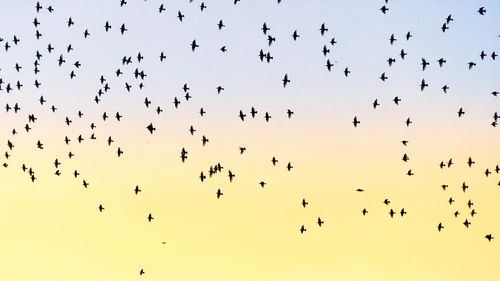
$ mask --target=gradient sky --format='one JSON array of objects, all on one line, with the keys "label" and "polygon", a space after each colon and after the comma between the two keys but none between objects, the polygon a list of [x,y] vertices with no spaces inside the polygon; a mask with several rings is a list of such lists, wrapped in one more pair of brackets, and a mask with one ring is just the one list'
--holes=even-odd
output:
[{"label": "gradient sky", "polygon": [[[9,165],[0,169],[0,280],[475,280],[494,281],[500,278],[500,175],[493,170],[500,162],[500,130],[492,126],[494,112],[500,112],[500,99],[490,94],[500,90],[500,57],[495,61],[488,56],[494,51],[500,54],[500,1],[389,1],[386,16],[379,11],[385,1],[325,1],[272,0],[206,1],[207,9],[200,12],[201,1],[153,1],[131,0],[122,8],[118,0],[40,1],[44,9],[37,15],[34,1],[3,0],[0,7],[0,77],[4,82],[0,96],[0,139],[2,162]],[[220,161],[224,172],[200,183],[199,174]],[[97,105],[93,100],[101,86],[102,74],[111,88]],[[276,40],[270,47],[260,28],[265,21]],[[147,73],[142,91],[133,75],[135,67]],[[36,50],[42,52],[39,75],[33,73]],[[274,57],[270,64],[258,60],[260,48]],[[37,118],[29,134],[23,129],[31,113]],[[34,168],[37,179],[33,184],[21,164]],[[407,215],[389,218],[388,210],[405,208]],[[21,91],[5,92],[7,83],[14,87],[18,79],[24,85]],[[450,13],[454,18],[445,34],[440,28]],[[35,40],[34,17],[40,22],[41,40]],[[17,103],[22,109],[16,114],[2,108]],[[455,165],[440,170],[439,163],[452,158]],[[478,214],[472,218],[466,201],[472,200]],[[187,82],[192,99],[185,101],[182,87]],[[131,55],[133,64],[122,66],[121,57]],[[284,89],[281,81],[286,72],[292,82]],[[185,164],[179,158],[182,147],[189,152]],[[431,63],[424,72],[420,65],[422,57]],[[56,158],[61,162],[59,178],[53,163]],[[195,38],[200,47],[192,53],[190,45]],[[228,169],[237,175],[231,184],[227,177]],[[145,128],[151,122],[157,129],[152,135]],[[323,22],[329,30],[322,36],[318,30]],[[422,92],[419,87],[422,78],[430,85]],[[241,109],[248,116],[243,123],[237,116]],[[250,107],[259,110],[255,120],[250,117]],[[476,12],[482,5],[488,10],[483,17]],[[325,44],[331,51],[326,57],[320,52]],[[355,128],[351,122],[355,115],[362,122]],[[470,169],[466,163],[470,156],[477,163]],[[124,22],[128,30],[123,36],[118,30]],[[176,18],[178,10],[186,16],[182,23]],[[437,64],[439,57],[448,61],[441,69]],[[328,58],[334,65],[330,73],[325,66]],[[403,99],[398,106],[391,101],[396,95]],[[61,53],[66,61],[60,68],[57,61]],[[390,57],[397,59],[391,68],[385,61]],[[315,223],[319,216],[326,222],[321,228]],[[143,190],[138,196],[132,191],[137,184]],[[109,147],[105,141],[110,135],[116,141]],[[408,54],[404,61],[398,55],[403,48]],[[347,79],[342,72],[347,66],[352,71]],[[187,130],[192,124],[197,131],[192,137]],[[216,24],[222,19],[226,27],[219,31]],[[113,26],[107,34],[104,29],[106,20]],[[175,96],[182,102],[176,110],[173,103]],[[285,110],[290,109],[296,113],[288,120]],[[392,33],[397,40],[392,47],[388,41]],[[45,145],[43,150],[35,148],[38,139]],[[168,57],[163,63],[158,59],[161,51]],[[460,189],[464,181],[470,187],[466,193]],[[468,229],[462,224],[466,218],[473,223]],[[115,153],[118,147],[125,151],[119,159]],[[483,60],[478,56],[483,49],[489,55]],[[383,83],[379,78],[383,72],[390,78]],[[446,84],[451,88],[445,95],[440,88]],[[202,147],[201,136],[209,138],[209,143]],[[304,197],[310,203],[305,209],[300,204]],[[483,236],[491,233],[496,238],[489,242]],[[143,103],[146,97],[153,103],[147,109]],[[124,117],[119,123],[114,117],[117,111]],[[407,128],[404,123],[409,116],[414,123]],[[146,218],[150,212],[156,218],[149,224]],[[296,29],[300,36],[295,42],[291,35]],[[139,51],[145,58],[138,64],[136,57]],[[274,155],[279,161],[275,168],[270,161]],[[125,81],[133,86],[129,94],[125,89]],[[462,107],[466,114],[458,119],[457,112]],[[46,51],[49,43],[56,49],[50,54]],[[226,89],[218,96],[216,88],[220,85]],[[34,85],[35,78],[43,84],[38,90]],[[405,153],[411,158],[406,164],[401,159]],[[91,184],[86,190],[82,185],[83,178]],[[47,101],[43,106],[37,101],[42,95]],[[371,106],[376,98],[381,105],[376,109]],[[197,113],[202,106],[207,113],[202,117]],[[104,122],[101,117],[104,111],[111,117]],[[409,30],[413,36],[408,42],[404,37]],[[73,121],[69,127],[64,123],[66,116]],[[77,179],[71,175],[75,169],[81,173]],[[76,25],[66,27],[70,16]],[[89,29],[90,37],[83,39],[84,30]],[[16,62],[23,67],[19,73],[14,68]],[[285,169],[289,161],[294,167],[290,172]],[[392,202],[388,207],[382,203],[387,197]],[[167,11],[157,13],[162,2]],[[159,116],[155,111],[158,105],[164,110]],[[100,203],[106,208],[101,214],[97,209]],[[16,145],[10,152],[7,139]],[[299,230],[303,224],[308,229],[302,235]],[[13,35],[21,40],[17,46],[13,42]],[[217,200],[216,189],[225,194]],[[64,143],[65,135],[71,139],[69,146]],[[125,74],[116,78],[118,67]],[[478,64],[469,71],[469,61]],[[265,111],[273,117],[266,123]],[[365,217],[360,213],[365,207],[369,212]],[[338,44],[331,46],[329,42],[334,37]],[[239,146],[248,148],[241,156]],[[446,227],[438,233],[439,222]],[[73,69],[77,78],[68,78]],[[12,48],[5,52],[6,40]],[[72,64],[81,61],[80,70]],[[227,45],[226,54],[218,49]],[[76,142],[80,133],[85,141]],[[486,168],[494,173],[485,177]],[[70,43],[74,51],[65,52]],[[405,175],[410,168],[415,176]],[[139,277],[141,267],[147,273]]]}]

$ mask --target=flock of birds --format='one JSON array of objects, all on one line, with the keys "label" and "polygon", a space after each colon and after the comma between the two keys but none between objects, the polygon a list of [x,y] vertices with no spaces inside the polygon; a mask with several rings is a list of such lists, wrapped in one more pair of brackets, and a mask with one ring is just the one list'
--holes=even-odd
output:
[{"label": "flock of birds", "polygon": [[[145,56],[139,51],[136,55],[123,57],[113,74],[99,74],[96,78],[99,84],[96,95],[91,99],[98,105],[112,87],[106,78],[112,75],[123,79],[124,90],[130,92],[137,87],[141,91],[149,74],[140,65]],[[52,42],[42,49],[36,49],[33,67],[35,77],[33,84],[37,90],[44,85],[38,78],[44,61],[48,63],[55,61],[59,67],[69,66],[68,75],[69,79],[77,79],[83,63],[79,60],[69,62],[68,56],[76,51],[72,44],[65,46]],[[10,133],[11,137],[6,141],[5,161],[2,167],[9,168],[9,159],[16,149],[15,138],[23,129],[27,135],[37,122],[36,114],[30,112],[23,128],[13,128]],[[33,19],[34,37],[38,40],[44,37],[42,21],[46,14],[58,13],[56,7],[50,5],[45,7],[42,3],[36,2],[34,6],[35,15]],[[463,225],[468,229],[478,212],[471,198],[463,204],[467,210],[458,207],[452,211],[455,218],[464,218]],[[116,28],[114,23],[107,21],[103,24],[102,31],[84,29],[81,40],[91,40],[93,32],[112,32],[117,28],[118,33],[126,37],[128,30],[127,23],[120,23]],[[21,92],[26,81],[4,81],[0,76],[0,93],[9,94],[15,91]],[[225,168],[219,162],[199,173],[199,181],[204,182],[213,177],[222,174]],[[335,65],[328,56],[331,48],[338,44],[335,38],[329,38],[320,51],[326,59],[325,67],[328,72],[334,70]],[[14,34],[11,40],[0,37],[0,42],[3,46],[3,56],[7,56],[12,49],[23,43],[21,38]],[[174,97],[172,104],[177,109],[183,102],[187,102],[192,98],[188,82],[181,87],[184,96]],[[236,117],[243,122],[249,117],[256,118],[260,110],[253,107],[246,110],[241,109]],[[260,28],[265,37],[266,43],[270,48],[277,39],[270,34],[271,27],[265,21]],[[38,179],[35,169],[24,162],[20,168],[33,183]],[[408,53],[402,48],[399,52],[399,57],[390,57],[386,60],[389,68],[399,61],[403,63]],[[112,136],[106,136],[106,144],[115,148],[117,157],[122,157],[126,152],[120,145],[114,145],[115,141]],[[495,50],[483,51],[478,54],[479,61],[490,59],[495,61],[498,56]],[[260,62],[271,63],[273,59],[271,52],[261,49],[257,52]],[[5,104],[5,112],[17,114],[23,110],[21,103]],[[400,40],[395,34],[391,34],[388,41],[391,46],[399,40],[411,41],[414,35],[409,31]],[[159,105],[153,106],[150,98],[145,97],[143,102],[146,108],[151,108],[159,115],[165,110]],[[113,113],[103,112],[100,117],[104,122],[110,118],[114,118],[119,122],[124,116],[119,112]],[[70,175],[80,180],[84,188],[90,187],[90,181],[82,176],[77,168]],[[87,137],[80,133],[74,140],[67,136],[62,140],[67,146],[72,142],[83,143]],[[445,17],[441,29],[443,33],[451,28],[454,20],[451,14]],[[55,176],[62,176],[61,165],[65,162],[56,157],[53,162]],[[388,215],[392,218],[397,215],[404,217],[408,210],[389,208]],[[496,165],[483,171],[486,177],[500,173],[500,166]],[[91,132],[88,138],[91,142],[97,140],[96,123],[92,122],[90,126]],[[445,169],[454,165],[453,159],[440,161],[436,168]],[[293,83],[291,75],[285,73],[281,82],[284,89]],[[422,57],[421,65],[423,73],[435,60]],[[321,36],[327,36],[329,31],[327,24],[323,23],[317,29]],[[188,150],[184,146],[180,152],[181,163],[188,161]],[[194,53],[200,47],[200,43],[195,38],[188,47]],[[227,168],[227,177],[229,182],[233,182],[236,177],[235,171]],[[156,128],[152,122],[145,126],[146,133],[155,134]],[[297,29],[289,34],[293,41],[300,40],[301,35]],[[76,23],[75,19],[69,15],[66,22],[67,28],[72,28]],[[499,114],[494,112],[490,125],[494,127],[498,125]],[[429,85],[423,78],[417,87],[423,92]],[[468,61],[463,64],[470,70],[477,66],[477,61]],[[387,0],[380,10],[383,14],[391,13]],[[362,126],[359,116],[354,116],[352,123],[354,127]],[[174,14],[180,22],[186,21],[185,15],[180,11]],[[221,18],[215,25],[219,31],[227,26]],[[261,112],[266,123],[272,119],[271,112]],[[294,169],[291,161],[285,161],[284,168],[290,172]],[[163,63],[168,58],[163,50],[158,56],[158,60]],[[74,117],[66,116],[63,122],[68,126],[72,125]],[[440,58],[435,61],[440,68],[446,64],[446,58]],[[379,78],[383,83],[389,79],[387,72],[382,72]],[[39,96],[38,101],[41,106],[45,106],[48,102],[44,96]],[[166,13],[166,5],[162,3],[157,9],[159,14]],[[124,68],[130,66],[135,67],[130,76],[126,76]],[[295,112],[291,109],[287,109],[284,115],[290,120]],[[349,78],[351,71],[347,65],[342,70],[345,77]],[[35,145],[37,149],[44,150],[44,142],[39,139]],[[443,222],[437,222],[436,229],[440,232],[446,228]],[[487,13],[486,7],[480,7],[477,12],[480,17]],[[16,72],[27,71],[17,62],[14,67]],[[317,217],[316,223],[320,228],[326,223],[321,217]],[[465,163],[472,169],[475,162],[470,156]],[[209,142],[209,138],[202,134],[201,140],[203,147]],[[192,124],[187,130],[193,137],[197,131]],[[222,189],[218,188],[215,195],[220,200],[224,194]],[[461,106],[457,112],[458,118],[462,117],[466,112]],[[274,167],[280,162],[275,156],[269,159]],[[405,152],[401,159],[405,162],[410,162],[410,156]],[[459,188],[465,193],[469,187],[465,181]],[[145,218],[150,224],[155,218],[150,212]],[[490,242],[495,238],[490,232],[483,237]],[[450,86],[446,84],[440,87],[445,94],[450,90]],[[414,122],[409,116],[403,124],[408,127]],[[302,224],[298,231],[303,234],[307,231],[306,224]],[[457,205],[454,198],[450,196],[447,203],[453,206]],[[375,99],[372,103],[374,110],[380,106],[379,100]],[[202,12],[209,7],[203,1],[199,7]],[[135,195],[139,195],[141,189],[137,184],[133,190]],[[217,94],[223,93],[224,87],[220,84],[216,89]],[[309,203],[304,197],[300,203],[304,209]],[[380,203],[388,206],[392,203],[387,197]],[[59,108],[52,103],[49,110],[55,113]],[[127,0],[120,0],[117,4],[121,7],[127,5]],[[76,154],[70,150],[66,156],[71,160]],[[103,212],[107,209],[100,203],[96,210]],[[397,95],[392,101],[397,105],[402,101]],[[228,52],[228,46],[222,46],[219,51],[223,53]],[[206,112],[202,106],[198,112],[202,118]],[[360,213],[364,216],[368,215],[369,211],[365,207]],[[443,191],[450,191],[448,184],[442,184]],[[246,147],[239,148],[240,155],[246,153]],[[264,189],[267,182],[261,181],[257,184]],[[83,118],[83,111],[77,111],[77,118]],[[409,176],[413,176],[414,172],[410,169],[405,173]],[[401,142],[405,147],[410,143],[407,139]],[[357,188],[356,192],[364,192],[363,188]],[[498,96],[499,92],[493,91],[492,96]],[[139,275],[145,274],[144,269],[140,269]],[[234,0],[235,6],[241,0]]]}]

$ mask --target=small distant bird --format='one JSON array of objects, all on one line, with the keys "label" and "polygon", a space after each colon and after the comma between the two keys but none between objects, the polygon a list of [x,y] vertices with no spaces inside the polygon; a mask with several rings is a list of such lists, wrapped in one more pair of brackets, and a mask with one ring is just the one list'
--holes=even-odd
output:
[{"label": "small distant bird", "polygon": [[150,133],[150,134],[154,134],[152,133],[156,130],[155,126],[154,128],[152,123],[151,123],[146,127],[147,129]]},{"label": "small distant bird", "polygon": [[438,228],[439,233],[442,229],[444,229],[444,225],[443,227],[442,223],[439,223],[437,228]]},{"label": "small distant bird", "polygon": [[360,120],[359,122],[356,115],[353,120],[354,127],[357,127],[358,124],[360,124]]},{"label": "small distant bird", "polygon": [[302,199],[301,205],[305,208],[309,203],[304,199]]},{"label": "small distant bird", "polygon": [[290,81],[288,78],[288,74],[285,74],[283,80],[282,78],[283,84],[284,89]]},{"label": "small distant bird", "polygon": [[303,224],[300,229],[300,233],[302,234],[307,230]]}]

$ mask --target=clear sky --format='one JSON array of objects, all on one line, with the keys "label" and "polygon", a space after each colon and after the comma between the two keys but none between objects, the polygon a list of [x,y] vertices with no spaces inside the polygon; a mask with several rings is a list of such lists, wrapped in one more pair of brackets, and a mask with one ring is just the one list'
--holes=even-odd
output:
[{"label": "clear sky", "polygon": [[[122,8],[119,0],[40,1],[40,13],[35,10],[36,1],[3,0],[0,8],[0,67],[0,144],[2,156],[0,172],[0,280],[488,280],[500,279],[500,174],[494,170],[500,164],[499,127],[492,126],[494,112],[500,112],[500,81],[500,58],[492,60],[491,53],[500,54],[500,1],[377,1],[277,0],[205,1],[206,10],[200,11],[201,1],[128,0]],[[103,87],[99,77],[103,76],[110,88],[96,104],[94,98]],[[261,29],[264,22],[270,29],[267,34],[276,38],[271,47]],[[222,172],[208,177],[209,167],[221,162]],[[260,49],[274,57],[270,63],[259,61]],[[453,19],[444,33],[440,30],[450,13]],[[37,49],[43,56],[37,62],[40,73],[34,74]],[[182,85],[187,84],[192,98],[186,101]],[[135,68],[147,75],[143,80],[134,77]],[[33,183],[23,164],[34,171],[36,179]],[[452,158],[453,165],[440,169],[439,164]],[[181,162],[181,148],[188,151],[187,161]],[[133,58],[131,64],[121,65],[124,56]],[[145,127],[151,123],[157,129],[151,135]],[[284,88],[282,80],[286,73],[291,82]],[[202,170],[208,178],[202,183],[198,177]],[[384,15],[379,9],[384,5],[390,9]],[[320,28],[323,22],[328,31],[321,35]],[[441,68],[437,62],[441,57],[447,61]],[[466,164],[470,156],[476,162],[470,167]],[[399,55],[402,49],[408,54],[403,61]],[[430,63],[423,72],[422,58]],[[243,122],[239,117],[240,109],[247,116]],[[228,170],[237,175],[230,183]],[[486,7],[485,15],[478,14],[479,7]],[[193,39],[200,47],[190,50]],[[148,109],[143,103],[146,98],[152,102]],[[397,61],[390,67],[387,62],[390,57]],[[379,78],[383,72],[389,78],[384,82]],[[397,95],[401,100],[398,106],[392,101]],[[421,92],[422,79],[429,85]],[[42,35],[38,41],[34,35],[37,29]],[[251,118],[251,106],[259,112]],[[271,117],[268,123],[263,117],[267,111]],[[177,17],[179,10],[184,16],[182,23]],[[198,113],[201,107],[207,112],[203,117]],[[461,188],[464,183],[470,187],[465,193]],[[114,117],[117,112],[124,117],[119,121]],[[324,223],[321,227],[316,223],[319,216]],[[334,65],[328,72],[327,59]],[[203,147],[202,136],[210,141]],[[117,158],[118,147],[125,153]],[[75,25],[67,27],[70,16]],[[446,95],[440,88],[450,86]],[[301,204],[303,198],[309,203],[305,208]],[[27,121],[32,113],[37,121]],[[181,102],[175,109],[174,97]],[[59,67],[60,55],[66,61]],[[354,116],[361,124],[353,126]],[[133,193],[137,184],[142,192]],[[224,194],[217,200],[217,189]],[[226,27],[218,29],[220,19]],[[128,31],[120,33],[122,23]],[[139,51],[145,59],[137,61]],[[22,109],[14,113],[15,103]],[[295,113],[288,119],[287,109]],[[414,123],[406,127],[407,117]],[[473,222],[467,229],[463,221]],[[300,37],[292,39],[295,29]],[[84,189],[83,179],[91,185]],[[105,32],[106,21],[112,28]],[[8,83],[14,89],[7,94]],[[460,107],[466,113],[459,118]],[[24,86],[18,91],[17,80]],[[41,106],[40,95],[47,101]],[[391,219],[391,209],[398,213]],[[270,160],[279,159],[275,167]],[[104,111],[110,118],[103,121]]]}]

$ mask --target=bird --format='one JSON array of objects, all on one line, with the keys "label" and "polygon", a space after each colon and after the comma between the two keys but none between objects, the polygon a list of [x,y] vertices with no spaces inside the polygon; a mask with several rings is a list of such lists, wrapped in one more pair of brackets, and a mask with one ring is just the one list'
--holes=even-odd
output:
[{"label": "bird", "polygon": [[158,9],[160,14],[161,13],[164,11],[165,11],[164,4],[162,3],[159,7]]},{"label": "bird", "polygon": [[485,15],[486,14],[486,10],[485,7],[480,7],[477,12],[481,15]]},{"label": "bird", "polygon": [[353,120],[353,124],[355,128],[356,126],[357,128],[358,124],[360,124],[360,120],[359,122],[356,115]]},{"label": "bird", "polygon": [[407,41],[412,37],[413,37],[410,32],[409,30],[406,35],[406,39]]},{"label": "bird", "polygon": [[271,160],[271,161],[274,167],[276,164],[277,162],[278,164],[278,160],[273,156]]},{"label": "bird", "polygon": [[413,123],[410,118],[411,117],[408,117],[405,122],[406,126],[409,127],[409,125]]},{"label": "bird", "polygon": [[428,85],[425,81],[425,79],[422,79],[420,86],[420,90],[423,91]]},{"label": "bird", "polygon": [[442,32],[445,33],[449,28],[447,25],[447,23],[443,23],[443,25],[441,27]]},{"label": "bird", "polygon": [[325,23],[322,23],[320,28],[320,32],[323,37],[324,33],[328,31],[328,27],[327,29]]},{"label": "bird", "polygon": [[235,174],[232,173],[230,169],[228,172],[228,176],[231,183],[232,182],[234,177],[235,177]]},{"label": "bird", "polygon": [[199,47],[199,46],[196,41],[197,40],[193,40],[191,44],[191,48],[193,52],[194,52],[197,47]]},{"label": "bird", "polygon": [[467,163],[469,167],[472,167],[473,164],[475,164],[475,160],[474,162],[471,157],[469,157]]},{"label": "bird", "polygon": [[463,224],[467,227],[465,228],[469,228],[469,227],[471,224],[471,222],[470,222],[466,219]]},{"label": "bird", "polygon": [[285,74],[283,80],[282,78],[283,84],[284,89],[290,81],[288,78],[288,74]]},{"label": "bird", "polygon": [[386,72],[382,73],[382,76],[381,74],[380,78],[382,81],[386,81],[388,78],[385,73]]},{"label": "bird", "polygon": [[147,129],[150,133],[150,134],[154,134],[152,133],[156,130],[155,126],[154,128],[152,123],[151,123],[146,127]]},{"label": "bird", "polygon": [[389,40],[389,41],[392,46],[394,42],[397,41],[397,40],[394,35],[395,34],[392,34]]},{"label": "bird", "polygon": [[123,152],[120,147],[118,147],[117,152],[118,157],[120,157],[123,153]]},{"label": "bird", "polygon": [[125,23],[123,23],[120,28],[120,31],[122,35],[126,32],[124,31],[128,31],[129,30],[125,27]]},{"label": "bird", "polygon": [[351,72],[348,68],[347,66],[344,71],[344,72],[345,77],[349,77],[348,76]]},{"label": "bird", "polygon": [[301,205],[302,205],[304,209],[309,203],[304,199],[302,199]]},{"label": "bird", "polygon": [[421,62],[422,67],[422,70],[425,71],[427,66],[430,64],[426,59],[422,58],[422,64]]},{"label": "bird", "polygon": [[324,220],[323,222],[319,216],[317,219],[317,222],[320,228],[324,223]]},{"label": "bird", "polygon": [[439,223],[437,227],[439,232],[443,229],[444,229],[444,225],[443,227],[442,223]]},{"label": "bird", "polygon": [[331,60],[327,59],[327,62],[325,66],[327,67],[328,71],[332,71],[331,70],[334,65],[329,61]]},{"label": "bird", "polygon": [[392,219],[396,213],[395,212],[393,209],[390,209],[389,214]]},{"label": "bird", "polygon": [[307,230],[303,224],[300,229],[300,233],[303,234],[306,230],[307,232]]},{"label": "bird", "polygon": [[246,151],[246,147],[239,147],[240,153],[241,154],[242,154]]},{"label": "bird", "polygon": [[134,192],[137,196],[138,194],[138,193],[142,191],[137,184],[134,189]]},{"label": "bird", "polygon": [[224,24],[222,20],[223,19],[219,20],[218,24],[217,25],[219,30],[220,30],[224,27],[226,26]]}]

